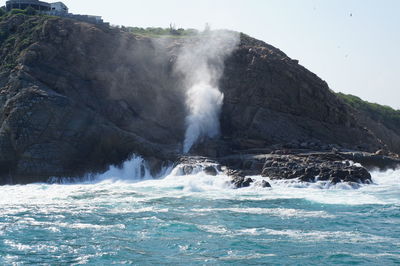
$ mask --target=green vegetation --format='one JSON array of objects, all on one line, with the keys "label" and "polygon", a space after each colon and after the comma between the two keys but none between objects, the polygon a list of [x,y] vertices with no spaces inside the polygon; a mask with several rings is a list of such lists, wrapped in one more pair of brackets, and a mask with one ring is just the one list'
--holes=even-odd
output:
[{"label": "green vegetation", "polygon": [[135,27],[127,27],[121,26],[121,30],[132,33],[138,35],[149,37],[185,37],[197,35],[199,31],[195,29],[185,29],[181,28],[175,29],[175,28],[171,26],[170,28],[152,27],[145,28]]},{"label": "green vegetation", "polygon": [[27,7],[29,8],[22,10],[24,9],[12,9],[11,11],[7,11],[2,8],[0,8],[0,17],[10,16],[11,15],[20,14],[32,16],[39,15],[39,12],[33,8],[31,7]]},{"label": "green vegetation", "polygon": [[13,15],[18,14],[26,14],[26,10],[18,9],[12,9],[10,12],[9,10],[9,14]]},{"label": "green vegetation", "polygon": [[37,10],[36,10],[30,6],[26,9],[25,10],[25,14],[28,15],[36,15],[38,13]]},{"label": "green vegetation", "polygon": [[[17,65],[18,59],[22,52],[33,43],[36,41],[39,35],[38,33],[41,32],[44,22],[49,18],[41,15],[39,16],[31,16],[21,13],[20,13],[18,9],[14,15],[10,12],[0,18],[0,59],[1,57],[0,66],[0,73],[4,70],[9,70],[13,69]],[[20,16],[24,18],[22,19],[18,25],[9,26],[8,21],[16,16]]]},{"label": "green vegetation", "polygon": [[383,124],[387,127],[395,131],[398,131],[400,127],[400,110],[396,110],[388,106],[380,105],[375,103],[371,103],[363,100],[356,96],[340,93],[335,94],[340,98],[347,104],[355,109],[368,115],[372,119]]},{"label": "green vegetation", "polygon": [[2,8],[0,6],[0,17],[1,17],[6,14],[6,11]]}]

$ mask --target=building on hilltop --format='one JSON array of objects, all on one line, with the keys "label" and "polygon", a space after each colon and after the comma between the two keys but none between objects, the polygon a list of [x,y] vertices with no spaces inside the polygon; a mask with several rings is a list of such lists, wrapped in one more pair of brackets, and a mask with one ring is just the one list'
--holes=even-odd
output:
[{"label": "building on hilltop", "polygon": [[34,9],[42,12],[46,12],[50,11],[60,13],[68,13],[68,8],[65,4],[61,2],[49,3],[37,0],[8,0],[10,1],[6,1],[6,10],[9,11],[13,9],[25,9],[29,7],[35,8]]},{"label": "building on hilltop", "polygon": [[64,3],[60,2],[56,2],[54,3],[50,3],[51,9],[53,11],[64,13],[68,13],[69,9],[68,8]]},{"label": "building on hilltop", "polygon": [[26,9],[30,7],[40,12],[41,13],[49,15],[62,17],[69,18],[90,23],[100,24],[104,23],[101,16],[82,15],[74,14],[69,13],[69,9],[64,3],[60,2],[49,3],[37,0],[7,0],[6,3],[6,11],[10,11],[13,9]]},{"label": "building on hilltop", "polygon": [[38,0],[8,0],[10,1],[6,1],[6,10],[9,11],[13,9],[26,9],[29,7],[31,7],[36,10],[41,11],[49,11],[51,10],[51,6],[49,3],[40,1]]}]

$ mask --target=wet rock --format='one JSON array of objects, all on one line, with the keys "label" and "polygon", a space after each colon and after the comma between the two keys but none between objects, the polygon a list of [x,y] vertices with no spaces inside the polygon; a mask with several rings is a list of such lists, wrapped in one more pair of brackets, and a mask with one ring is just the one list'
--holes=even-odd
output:
[{"label": "wet rock", "polygon": [[241,188],[242,187],[249,187],[252,182],[253,184],[254,180],[250,178],[245,178],[243,183],[242,184]]},{"label": "wet rock", "polygon": [[305,173],[304,175],[310,178],[313,178],[319,175],[321,171],[320,169],[314,166],[310,166],[305,169]]},{"label": "wet rock", "polygon": [[[357,168],[352,168],[350,172],[350,177],[357,182],[368,183],[372,183],[372,179],[371,175],[365,168],[361,167],[355,167]],[[359,181],[360,180],[362,181]]]},{"label": "wet rock", "polygon": [[371,169],[378,168],[383,171],[387,170],[388,169],[395,169],[399,167],[400,167],[400,159],[399,157],[391,156],[387,156],[368,153],[362,152],[343,152],[345,153],[341,153],[341,156],[348,160],[361,164],[368,169]]},{"label": "wet rock", "polygon": [[271,187],[270,183],[264,180],[262,180],[261,185],[262,188],[271,188]]},{"label": "wet rock", "polygon": [[339,180],[343,180],[347,178],[349,175],[350,174],[349,171],[343,170],[334,170],[333,174],[331,176],[335,178],[338,178]]},{"label": "wet rock", "polygon": [[239,175],[232,177],[232,181],[231,182],[234,186],[236,188],[240,188],[249,187],[254,181],[254,180],[248,177],[242,176],[237,176]]},{"label": "wet rock", "polygon": [[[272,155],[267,155],[264,159],[264,164],[261,172],[254,169],[254,171],[246,170],[246,176],[259,175],[270,178],[272,180],[280,180],[284,179],[293,180],[298,180],[304,182],[331,181],[333,183],[344,182],[348,182],[368,184],[372,183],[371,176],[367,169],[346,159],[346,154],[339,152],[335,154],[328,152],[320,153],[305,153],[280,155],[276,154]],[[369,154],[368,157],[374,156],[376,160],[376,155]],[[368,155],[358,155],[362,158]],[[246,161],[249,165],[249,158],[246,158]],[[260,162],[260,158],[258,157],[256,162]],[[399,166],[400,165],[400,161],[397,161]]]},{"label": "wet rock", "polygon": [[218,173],[215,167],[213,166],[209,166],[205,167],[203,171],[204,171],[205,174],[212,176],[216,176]]}]

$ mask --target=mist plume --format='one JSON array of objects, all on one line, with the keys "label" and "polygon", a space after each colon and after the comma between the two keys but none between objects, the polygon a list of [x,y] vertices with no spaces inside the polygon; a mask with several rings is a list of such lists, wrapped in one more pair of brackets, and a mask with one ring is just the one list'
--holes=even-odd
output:
[{"label": "mist plume", "polygon": [[219,117],[224,98],[223,94],[219,89],[219,81],[223,73],[225,58],[230,55],[237,46],[239,42],[239,34],[231,31],[208,31],[194,38],[187,40],[177,58],[176,71],[183,75],[183,80],[186,96],[186,105],[188,113],[186,117],[186,128],[185,137],[183,145],[183,152],[188,153],[194,144],[207,138],[213,138],[219,135],[220,131]]}]

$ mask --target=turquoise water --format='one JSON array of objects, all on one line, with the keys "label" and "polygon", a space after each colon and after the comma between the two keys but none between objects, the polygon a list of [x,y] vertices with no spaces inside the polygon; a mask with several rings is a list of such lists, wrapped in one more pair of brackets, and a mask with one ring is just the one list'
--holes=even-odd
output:
[{"label": "turquoise water", "polygon": [[329,187],[322,183],[311,185],[297,183],[271,182],[274,189],[263,189],[255,185],[250,188],[235,190],[230,187],[227,177],[221,174],[216,177],[208,176],[199,171],[189,176],[181,176],[179,169],[166,169],[167,176],[153,181],[148,174],[145,180],[137,180],[141,161],[137,158],[126,164],[124,170],[113,169],[93,182],[58,185],[38,184],[23,186],[0,186],[0,264],[90,264],[94,265],[125,264],[148,265],[154,264],[201,265],[320,264],[368,264],[394,265],[400,263],[400,171],[374,172],[373,177],[376,184],[355,189],[344,185]]}]

